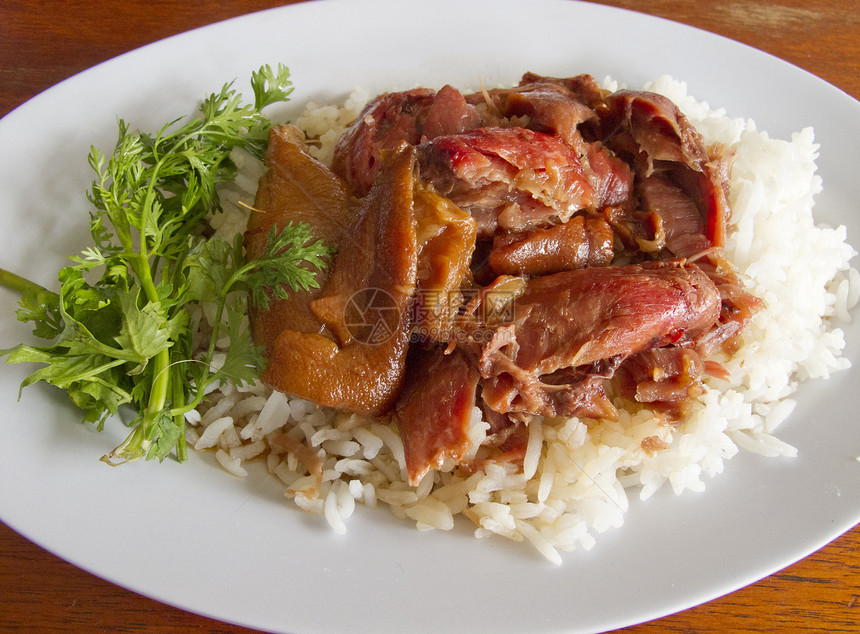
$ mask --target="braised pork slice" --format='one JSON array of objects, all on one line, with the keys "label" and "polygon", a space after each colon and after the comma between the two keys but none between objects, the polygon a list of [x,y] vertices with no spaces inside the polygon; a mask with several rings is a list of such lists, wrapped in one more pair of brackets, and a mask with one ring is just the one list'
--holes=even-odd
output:
[{"label": "braised pork slice", "polygon": [[418,157],[421,177],[433,184],[437,191],[471,214],[477,220],[479,237],[491,237],[499,231],[518,231],[547,226],[568,220],[575,212],[591,205],[595,193],[584,173],[578,154],[570,145],[552,135],[521,128],[480,128],[458,134],[437,137],[418,146]]},{"label": "braised pork slice", "polygon": [[479,376],[474,363],[462,350],[456,349],[446,354],[444,348],[437,346],[427,348],[412,346],[407,365],[407,379],[395,409],[395,417],[403,443],[409,483],[415,486],[429,470],[440,468],[445,458],[460,462],[471,447],[470,432],[472,410],[475,406]]},{"label": "braised pork slice", "polygon": [[[726,225],[730,214],[727,199],[729,158],[720,147],[706,148],[699,133],[671,100],[658,94],[640,91],[621,90],[606,96],[607,110],[601,114],[601,127],[606,146],[633,166],[643,210],[659,214],[668,239],[665,246],[674,257],[691,257],[713,248],[722,248],[725,244]],[[693,226],[696,233],[689,233]]]},{"label": "braised pork slice", "polygon": [[575,147],[579,147],[583,142],[578,130],[580,124],[597,116],[592,108],[578,99],[576,95],[560,83],[547,81],[534,81],[509,89],[495,89],[467,96],[467,101],[480,109],[485,127],[510,127],[515,125],[537,131],[551,134],[560,138]]},{"label": "braised pork slice", "polygon": [[[720,313],[720,296],[712,281],[698,267],[675,261],[666,261],[634,265],[585,268],[529,279],[525,290],[514,302],[512,323],[498,331],[493,340],[484,346],[479,365],[483,381],[483,397],[496,411],[548,415],[569,415],[569,407],[585,408],[593,400],[596,411],[606,410],[600,383],[592,377],[610,376],[618,360],[657,346],[690,344],[717,324]],[[560,384],[574,390],[560,399],[554,397]],[[559,380],[559,371],[571,375],[567,380]]]},{"label": "braised pork slice", "polygon": [[381,415],[392,408],[402,384],[410,329],[408,305],[416,287],[417,249],[413,195],[414,148],[404,144],[396,148],[385,163],[368,195],[363,199],[355,227],[342,237],[330,278],[310,306],[317,319],[315,326],[302,331],[285,327],[268,346],[268,361],[262,375],[263,381],[276,389],[325,405],[371,415]]},{"label": "braised pork slice", "polygon": [[[291,126],[273,126],[270,132],[265,162],[268,169],[260,181],[254,205],[244,237],[244,245],[249,259],[261,256],[266,248],[268,233],[273,226],[280,230],[288,223],[304,222],[311,226],[315,238],[335,247],[340,244],[344,231],[355,223],[359,209],[357,201],[351,194],[345,182],[307,153],[301,131]],[[313,331],[319,329],[319,321],[310,308],[311,301],[318,296],[329,277],[331,268],[314,272],[319,288],[290,290],[288,299],[276,299],[270,294],[269,308],[264,311],[253,305],[249,307],[249,317],[254,339],[268,354],[282,330]]]},{"label": "braised pork slice", "polygon": [[341,137],[335,147],[332,169],[350,185],[357,196],[361,197],[367,194],[383,161],[385,154],[402,142],[416,145],[423,140],[446,134],[453,134],[479,126],[480,119],[475,108],[467,103],[461,93],[452,87],[446,86],[437,92],[424,88],[392,93],[385,93],[371,100]]},{"label": "braised pork slice", "polygon": [[613,260],[613,233],[608,223],[601,218],[588,215],[577,215],[565,223],[548,228],[496,236],[489,257],[489,263],[495,273],[501,274],[536,276],[591,266],[606,266]]},{"label": "braised pork slice", "polygon": [[596,193],[591,207],[597,212],[607,205],[619,205],[630,200],[632,192],[632,172],[627,164],[613,155],[602,143],[585,141],[580,131],[584,124],[587,129],[599,126],[599,113],[607,109],[603,93],[592,76],[582,75],[570,78],[552,78],[526,73],[517,87],[506,89],[495,89],[465,96],[467,100],[478,108],[484,121],[483,127],[520,127],[553,135],[574,147],[581,158],[586,177]]}]

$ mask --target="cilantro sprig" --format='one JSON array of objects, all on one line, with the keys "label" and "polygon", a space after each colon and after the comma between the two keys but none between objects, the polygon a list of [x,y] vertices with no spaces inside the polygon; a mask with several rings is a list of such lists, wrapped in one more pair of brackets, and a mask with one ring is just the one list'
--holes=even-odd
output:
[{"label": "cilantro sprig", "polygon": [[[222,210],[216,186],[233,179],[238,169],[229,156],[237,147],[260,159],[265,151],[271,122],[261,112],[267,105],[288,100],[292,89],[288,68],[280,64],[276,70],[266,65],[251,75],[254,104],[245,104],[230,82],[204,100],[197,118],[174,120],[152,134],[137,132],[121,119],[117,143],[109,157],[93,146],[87,159],[96,176],[88,195],[93,207],[90,220],[93,243],[58,272],[59,292],[54,292],[13,273],[0,269],[0,284],[22,293],[17,318],[33,324],[35,336],[52,342],[42,346],[21,344],[2,352],[10,363],[33,362],[41,365],[23,381],[21,388],[42,381],[61,388],[83,412],[83,419],[100,428],[126,404],[137,412],[127,439],[103,459],[112,465],[138,459],[186,458],[185,414],[199,405],[213,382],[254,382],[260,358],[244,320],[248,295],[265,305],[267,286],[282,297],[291,289],[316,287],[313,270],[325,267],[332,249],[314,238],[306,224],[291,224],[269,235],[267,250],[258,258],[246,262],[240,235],[231,243],[204,237],[207,217]],[[214,303],[216,315],[206,351],[196,357],[188,307],[204,302]],[[215,363],[216,341],[226,335],[230,339],[223,362]]]}]

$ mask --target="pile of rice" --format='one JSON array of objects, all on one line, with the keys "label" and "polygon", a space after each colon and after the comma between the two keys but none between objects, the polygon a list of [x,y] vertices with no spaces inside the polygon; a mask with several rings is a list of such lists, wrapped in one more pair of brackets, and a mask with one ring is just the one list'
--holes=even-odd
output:
[{"label": "pile of rice", "polygon": [[[188,417],[187,442],[198,450],[214,449],[215,458],[230,474],[246,476],[245,462],[259,459],[284,484],[286,494],[300,509],[321,515],[336,532],[343,533],[356,504],[386,505],[397,518],[410,520],[419,529],[451,530],[458,514],[474,522],[476,538],[497,535],[530,543],[548,559],[560,565],[560,551],[594,547],[596,534],[622,525],[631,494],[646,499],[668,484],[675,493],[703,490],[706,478],[721,473],[725,462],[743,449],[767,456],[795,456],[797,450],[777,438],[774,432],[794,409],[793,392],[806,379],[824,379],[850,365],[841,355],[844,345],[843,333],[833,322],[850,320],[849,311],[858,301],[860,275],[848,264],[856,252],[846,242],[846,229],[815,225],[812,198],[822,189],[815,163],[818,149],[811,128],[795,133],[789,141],[770,138],[750,121],[729,118],[688,96],[685,85],[665,76],[644,88],[666,95],[680,107],[709,143],[720,142],[736,151],[731,187],[732,225],[727,251],[753,294],[763,299],[766,306],[747,327],[739,353],[724,362],[731,380],[709,379],[692,418],[674,428],[649,411],[622,412],[618,421],[583,421],[577,418],[548,420],[531,425],[523,469],[507,464],[492,464],[473,474],[458,473],[452,465],[427,475],[417,487],[407,486],[403,448],[396,425],[333,410],[268,390],[265,386],[229,385],[211,394],[209,402]],[[309,105],[296,123],[315,143],[313,151],[320,160],[329,162],[336,139],[365,103],[368,95],[357,92],[341,107]],[[246,163],[234,189],[222,192],[229,211],[218,218],[217,233],[228,239],[245,228],[246,214],[231,202],[251,202],[263,167]],[[476,453],[488,427],[475,407],[472,430]],[[603,84],[612,91],[619,87],[611,79]]]}]

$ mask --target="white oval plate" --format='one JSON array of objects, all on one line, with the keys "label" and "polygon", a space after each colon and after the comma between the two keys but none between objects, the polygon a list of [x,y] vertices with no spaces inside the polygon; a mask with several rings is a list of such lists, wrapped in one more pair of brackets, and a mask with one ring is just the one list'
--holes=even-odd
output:
[{"label": "white oval plate", "polygon": [[[61,394],[37,386],[15,399],[25,368],[6,365],[0,373],[0,519],[36,543],[92,573],[161,601],[222,620],[267,630],[297,632],[522,632],[571,632],[604,630],[655,618],[711,599],[763,577],[811,553],[860,520],[860,442],[855,414],[860,408],[856,369],[802,388],[798,407],[781,429],[782,438],[800,449],[796,459],[767,459],[741,454],[700,494],[658,495],[644,504],[633,502],[624,527],[601,535],[594,551],[568,554],[558,569],[526,547],[499,539],[475,540],[465,522],[449,533],[420,532],[381,509],[359,509],[343,537],[286,503],[276,481],[256,471],[244,481],[224,474],[208,456],[192,456],[188,465],[141,463],[111,470],[97,459],[120,442],[126,430],[114,426],[100,434],[83,424]],[[860,145],[860,104],[833,87],[791,65],[727,39],[664,20],[591,4],[551,0],[443,0],[414,4],[397,0],[325,0],[245,16],[162,41],[95,67],[41,94],[0,121],[0,145],[6,158],[0,173],[0,264],[54,287],[56,269],[89,240],[85,192],[92,178],[85,160],[90,144],[112,148],[118,115],[145,131],[193,110],[200,97],[234,78],[244,91],[251,71],[266,63],[288,63],[296,86],[293,113],[308,100],[341,99],[358,85],[376,91],[451,83],[464,87],[515,81],[527,69],[547,75],[606,74],[634,86],[665,73],[686,81],[691,94],[782,137],[811,124],[821,145],[820,169],[825,188],[816,206],[819,220],[848,226],[850,241],[860,245],[860,182],[855,173]],[[29,330],[14,319],[15,295],[1,290],[0,346],[27,339]],[[856,322],[847,328],[848,357],[857,362],[860,333]]]}]

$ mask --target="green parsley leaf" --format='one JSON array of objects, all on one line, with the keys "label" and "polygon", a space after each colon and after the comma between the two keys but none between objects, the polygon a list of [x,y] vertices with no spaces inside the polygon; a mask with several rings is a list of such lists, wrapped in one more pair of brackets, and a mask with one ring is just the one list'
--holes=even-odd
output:
[{"label": "green parsley leaf", "polygon": [[[83,419],[100,427],[126,403],[134,406],[138,413],[124,442],[103,459],[111,465],[139,459],[185,458],[184,414],[201,404],[212,382],[254,382],[261,353],[253,344],[245,317],[246,295],[265,299],[264,287],[272,284],[278,297],[286,296],[287,290],[315,286],[314,272],[327,265],[331,249],[313,237],[307,225],[292,225],[270,235],[270,248],[257,260],[246,262],[240,235],[232,244],[205,238],[208,217],[222,210],[216,186],[234,178],[237,171],[230,154],[238,149],[262,159],[272,123],[260,112],[265,107],[287,99],[293,90],[288,69],[281,64],[275,69],[265,65],[251,75],[254,105],[247,105],[229,82],[203,100],[198,117],[171,121],[153,133],[138,132],[120,118],[117,141],[110,156],[93,147],[87,159],[95,177],[87,197],[92,204],[90,227],[93,243],[58,272],[59,292],[52,292],[18,275],[0,269],[0,284],[22,293],[17,318],[34,324],[34,335],[49,342],[47,346],[20,345],[1,352],[9,363],[34,363],[41,365],[22,382],[22,388],[41,381],[62,389],[83,412]],[[211,337],[201,358],[193,358],[195,348],[188,310],[202,301],[216,305]],[[216,342],[225,333],[230,342],[227,352],[216,354]]]}]

